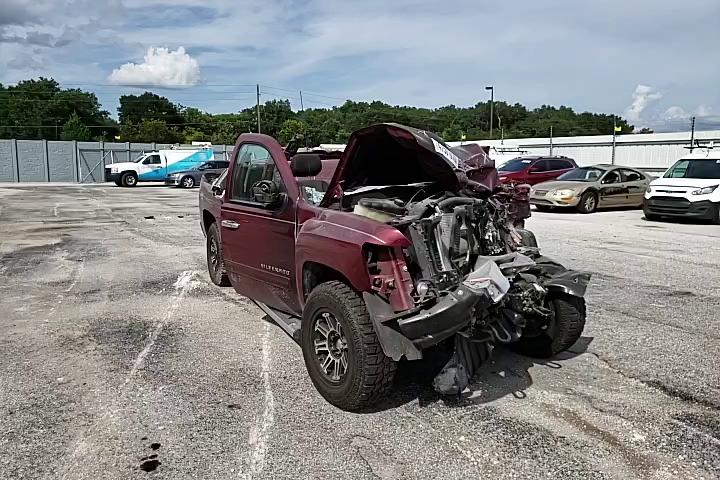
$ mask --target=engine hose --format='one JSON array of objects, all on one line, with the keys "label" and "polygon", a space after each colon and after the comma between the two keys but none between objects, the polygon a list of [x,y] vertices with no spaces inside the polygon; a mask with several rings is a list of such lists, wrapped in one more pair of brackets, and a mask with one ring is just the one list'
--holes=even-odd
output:
[{"label": "engine hose", "polygon": [[444,212],[449,212],[453,210],[456,206],[462,205],[466,205],[478,203],[482,203],[483,201],[479,199],[472,198],[466,197],[453,197],[440,201],[437,205],[440,210]]}]

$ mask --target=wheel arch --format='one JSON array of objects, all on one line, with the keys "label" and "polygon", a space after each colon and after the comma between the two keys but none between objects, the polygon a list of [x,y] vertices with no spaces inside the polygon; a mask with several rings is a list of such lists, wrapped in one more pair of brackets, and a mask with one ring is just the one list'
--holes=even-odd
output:
[{"label": "wheel arch", "polygon": [[201,222],[202,222],[203,231],[206,235],[211,225],[217,221],[213,214],[209,210],[205,209],[202,212]]},{"label": "wheel arch", "polygon": [[352,282],[342,273],[338,270],[326,264],[310,260],[304,262],[302,266],[301,277],[301,282],[303,303],[314,289],[321,284],[331,281],[338,281],[343,283],[357,291]]}]

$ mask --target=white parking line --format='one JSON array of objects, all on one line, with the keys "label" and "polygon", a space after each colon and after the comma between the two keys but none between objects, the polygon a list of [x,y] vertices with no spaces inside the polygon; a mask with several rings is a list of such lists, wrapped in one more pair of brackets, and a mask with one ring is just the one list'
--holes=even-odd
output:
[{"label": "white parking line", "polygon": [[153,347],[159,335],[173,316],[175,311],[186,294],[198,285],[200,282],[192,279],[200,272],[187,270],[181,273],[176,281],[174,285],[175,291],[174,299],[165,316],[157,325],[151,334],[148,343],[136,358],[132,368],[126,378],[125,383],[129,383],[135,375],[138,370],[143,366],[145,359]]},{"label": "white parking line", "polygon": [[249,455],[249,474],[245,477],[250,478],[261,473],[265,465],[265,457],[267,450],[267,442],[269,431],[272,427],[274,423],[274,396],[271,388],[270,379],[271,346],[269,337],[270,333],[269,324],[264,321],[264,329],[262,347],[262,356],[261,373],[264,391],[264,409],[261,417],[251,429],[249,433],[248,444],[250,448]]}]

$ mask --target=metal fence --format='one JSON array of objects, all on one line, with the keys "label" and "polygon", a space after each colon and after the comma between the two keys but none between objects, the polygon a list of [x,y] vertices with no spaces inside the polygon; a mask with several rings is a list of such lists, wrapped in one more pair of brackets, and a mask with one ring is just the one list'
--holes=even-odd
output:
[{"label": "metal fence", "polygon": [[[0,140],[0,182],[65,182],[88,183],[104,182],[104,169],[106,165],[131,161],[143,153],[161,149],[169,149],[173,145],[150,143],[128,143],[59,141],[37,140]],[[233,145],[213,145],[215,158],[228,159],[233,149]]]}]

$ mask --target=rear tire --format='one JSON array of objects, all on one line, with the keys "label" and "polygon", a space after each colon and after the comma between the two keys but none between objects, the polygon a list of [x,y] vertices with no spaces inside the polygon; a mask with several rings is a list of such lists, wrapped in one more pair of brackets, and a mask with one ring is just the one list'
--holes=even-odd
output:
[{"label": "rear tire", "polygon": [[307,370],[316,389],[328,402],[344,410],[355,411],[372,405],[384,396],[392,386],[397,363],[384,354],[363,300],[358,294],[342,282],[332,281],[317,286],[310,294],[303,310],[301,345]]},{"label": "rear tire", "polygon": [[577,206],[578,211],[585,214],[593,213],[597,209],[598,197],[596,193],[590,191],[583,193]]},{"label": "rear tire", "polygon": [[586,314],[585,299],[565,294],[560,294],[548,300],[549,305],[555,312],[546,329],[536,336],[532,337],[522,337],[516,342],[509,345],[512,350],[527,356],[541,358],[548,358],[568,349],[579,339],[585,326]]},{"label": "rear tire", "polygon": [[211,280],[214,284],[222,287],[226,287],[231,285],[225,269],[222,254],[222,246],[218,227],[216,222],[213,222],[208,229],[206,244],[207,263],[209,275]]},{"label": "rear tire", "polygon": [[719,202],[716,206],[716,212],[715,216],[713,220],[713,223],[717,225],[720,225],[720,204]]},{"label": "rear tire", "polygon": [[136,174],[133,172],[125,172],[127,173],[123,173],[120,179],[120,182],[123,187],[135,187],[137,184],[138,179],[137,178]]}]

